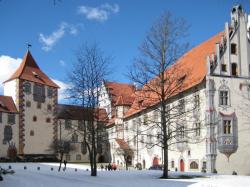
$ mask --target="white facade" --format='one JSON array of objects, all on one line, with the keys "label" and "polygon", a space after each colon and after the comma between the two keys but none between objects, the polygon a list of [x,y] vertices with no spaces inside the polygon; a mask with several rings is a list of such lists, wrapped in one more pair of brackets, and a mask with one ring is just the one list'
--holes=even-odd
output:
[{"label": "white facade", "polygon": [[[199,109],[185,117],[185,128],[193,127],[199,123],[200,132],[193,131],[193,136],[188,143],[177,143],[172,145],[169,150],[169,169],[181,171],[202,171],[203,168],[208,172],[214,172],[215,170],[221,173],[232,174],[233,170],[240,174],[250,175],[250,162],[248,158],[250,157],[249,140],[250,130],[249,126],[250,118],[250,39],[248,36],[250,31],[247,30],[248,18],[239,5],[232,9],[230,25],[226,22],[224,36],[219,44],[214,44],[215,54],[207,54],[208,70],[204,80],[198,85],[187,91],[181,93],[181,98],[174,99],[168,104],[172,105],[178,102],[179,99],[189,100],[199,94]],[[152,148],[147,148],[149,144],[142,143],[146,139],[152,142],[156,142],[155,136],[151,138],[147,131],[148,131],[150,124],[142,125],[145,115],[150,119],[155,118],[154,108],[151,107],[136,114],[125,118],[121,121],[116,121],[114,125],[110,127],[109,131],[112,135],[111,148],[112,161],[118,164],[118,160],[124,164],[125,160],[117,150],[121,147],[113,140],[123,138],[125,141],[134,152],[132,162],[133,167],[137,163],[141,163],[143,167],[148,168],[156,163],[162,164],[162,149],[156,145]],[[158,130],[153,128],[150,133],[156,135]],[[147,132],[145,135],[138,134],[138,128],[140,132]],[[193,103],[185,105],[187,109]]]}]

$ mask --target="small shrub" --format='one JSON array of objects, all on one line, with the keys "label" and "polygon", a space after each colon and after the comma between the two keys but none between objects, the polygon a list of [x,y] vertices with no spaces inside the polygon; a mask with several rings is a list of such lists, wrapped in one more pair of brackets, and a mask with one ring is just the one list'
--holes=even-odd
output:
[{"label": "small shrub", "polygon": [[238,172],[234,171],[233,170],[232,175],[237,175],[237,173]]}]

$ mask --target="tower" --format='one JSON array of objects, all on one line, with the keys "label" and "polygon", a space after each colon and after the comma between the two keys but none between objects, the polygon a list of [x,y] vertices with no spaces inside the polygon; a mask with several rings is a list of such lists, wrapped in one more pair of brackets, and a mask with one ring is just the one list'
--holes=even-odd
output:
[{"label": "tower", "polygon": [[50,150],[50,146],[54,140],[56,140],[57,133],[56,128],[56,111],[58,86],[44,73],[42,71],[37,64],[31,54],[29,49],[24,56],[23,60],[19,67],[15,72],[9,79],[4,82],[4,95],[12,96],[13,99],[17,107],[19,114],[19,118],[18,122],[19,126],[19,148],[18,155],[41,155],[52,154],[54,150]]}]

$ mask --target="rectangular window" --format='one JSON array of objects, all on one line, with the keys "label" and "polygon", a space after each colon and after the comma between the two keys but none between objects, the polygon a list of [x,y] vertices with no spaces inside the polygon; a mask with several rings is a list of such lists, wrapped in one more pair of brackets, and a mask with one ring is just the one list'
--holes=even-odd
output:
[{"label": "rectangular window", "polygon": [[79,120],[78,123],[78,130],[83,131],[84,129],[84,121],[83,120]]},{"label": "rectangular window", "polygon": [[175,165],[173,160],[172,162],[171,160],[171,168],[172,168],[176,167],[173,165]]},{"label": "rectangular window", "polygon": [[231,134],[232,132],[231,124],[231,120],[223,120],[223,133],[226,134]]},{"label": "rectangular window", "polygon": [[70,155],[68,153],[66,156],[66,160],[69,161],[70,161]]},{"label": "rectangular window", "polygon": [[71,129],[71,120],[65,120],[65,129]]},{"label": "rectangular window", "polygon": [[179,105],[178,103],[179,109],[180,114],[183,114],[185,111],[185,101],[186,100],[182,99],[180,100],[179,101]]},{"label": "rectangular window", "polygon": [[2,112],[0,112],[0,123],[2,123]]},{"label": "rectangular window", "polygon": [[76,160],[81,160],[81,155],[79,154],[76,155]]},{"label": "rectangular window", "polygon": [[200,108],[200,98],[198,94],[194,96],[194,108],[197,110],[201,109]]},{"label": "rectangular window", "polygon": [[8,114],[8,124],[15,124],[15,114]]},{"label": "rectangular window", "polygon": [[228,105],[228,91],[220,91],[219,94],[219,104],[222,105]]},{"label": "rectangular window", "polygon": [[221,64],[221,71],[226,72],[227,72],[227,68],[226,64]]},{"label": "rectangular window", "polygon": [[199,123],[195,123],[195,134],[196,136],[200,136],[201,130],[201,126],[200,128],[201,124]]},{"label": "rectangular window", "polygon": [[236,54],[236,48],[237,50],[236,44],[232,43],[231,46],[231,54]]},{"label": "rectangular window", "polygon": [[182,139],[184,139],[184,126],[180,126],[182,127],[179,127],[179,137]]}]

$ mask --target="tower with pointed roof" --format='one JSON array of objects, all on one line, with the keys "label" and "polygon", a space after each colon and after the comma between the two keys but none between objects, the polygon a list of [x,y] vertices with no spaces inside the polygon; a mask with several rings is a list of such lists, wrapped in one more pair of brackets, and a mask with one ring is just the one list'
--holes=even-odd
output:
[{"label": "tower with pointed roof", "polygon": [[9,79],[4,82],[4,94],[12,97],[17,107],[19,114],[18,125],[19,123],[19,147],[18,154],[21,155],[46,155],[53,154],[53,152],[48,150],[50,146],[56,139],[56,109],[57,101],[58,85],[53,82],[40,68],[32,56],[29,49],[24,56],[23,60],[19,67],[15,72]]}]

